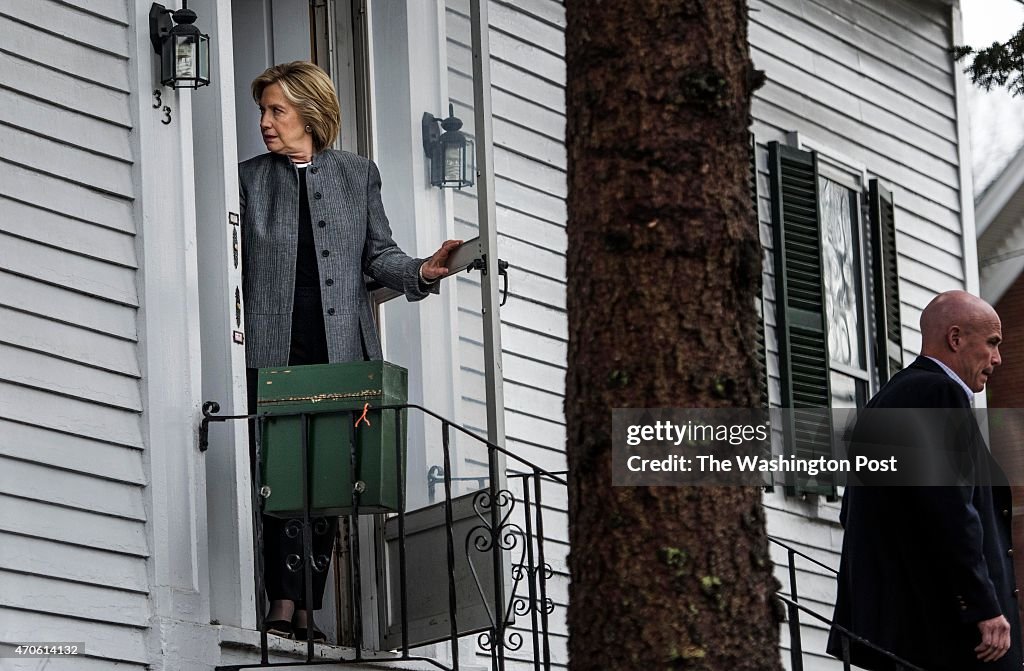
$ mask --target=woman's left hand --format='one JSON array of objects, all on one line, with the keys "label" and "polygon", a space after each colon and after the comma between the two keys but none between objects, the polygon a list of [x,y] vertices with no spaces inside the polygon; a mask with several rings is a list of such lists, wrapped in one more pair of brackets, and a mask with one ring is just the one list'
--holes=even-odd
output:
[{"label": "woman's left hand", "polygon": [[459,247],[463,241],[461,240],[447,240],[421,267],[421,274],[426,281],[432,282],[448,275],[449,271],[447,265],[449,254]]}]

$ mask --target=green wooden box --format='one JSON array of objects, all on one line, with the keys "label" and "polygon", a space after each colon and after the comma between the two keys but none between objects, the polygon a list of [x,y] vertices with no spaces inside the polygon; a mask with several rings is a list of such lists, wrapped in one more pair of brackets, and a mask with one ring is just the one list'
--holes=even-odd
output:
[{"label": "green wooden box", "polygon": [[[258,413],[265,416],[261,446],[262,463],[261,480],[266,489],[264,514],[282,517],[299,517],[303,508],[301,417],[291,413],[308,413],[308,430],[311,495],[311,509],[319,516],[351,515],[353,482],[361,481],[364,488],[359,497],[359,514],[368,514],[397,511],[399,504],[399,485],[396,466],[396,438],[401,447],[402,470],[404,474],[406,454],[406,410],[378,410],[381,405],[405,404],[407,400],[408,377],[406,369],[383,361],[365,361],[346,363],[268,368],[259,370]],[[353,409],[360,416],[366,402],[371,406],[365,419],[355,431],[357,474],[352,478],[350,442],[353,430]],[[401,435],[398,435],[397,416],[401,413]]]}]

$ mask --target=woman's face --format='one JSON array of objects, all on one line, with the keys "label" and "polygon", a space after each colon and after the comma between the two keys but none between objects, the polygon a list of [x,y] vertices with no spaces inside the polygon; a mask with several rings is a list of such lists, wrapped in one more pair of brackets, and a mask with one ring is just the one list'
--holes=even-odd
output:
[{"label": "woman's face", "polygon": [[307,161],[311,159],[313,151],[313,136],[305,130],[305,123],[298,111],[286,98],[279,84],[274,83],[267,86],[263,91],[259,101],[261,134],[268,150],[275,153],[286,155],[294,159]]}]

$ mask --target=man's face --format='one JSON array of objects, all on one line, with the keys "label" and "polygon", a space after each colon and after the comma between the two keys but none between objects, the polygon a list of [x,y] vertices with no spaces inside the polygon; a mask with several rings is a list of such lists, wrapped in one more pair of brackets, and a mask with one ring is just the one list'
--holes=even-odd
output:
[{"label": "man's face", "polygon": [[1000,364],[999,344],[1002,340],[1000,319],[993,314],[989,317],[976,320],[960,331],[958,338],[959,346],[957,353],[958,366],[956,371],[960,378],[976,393],[983,390],[994,368]]}]

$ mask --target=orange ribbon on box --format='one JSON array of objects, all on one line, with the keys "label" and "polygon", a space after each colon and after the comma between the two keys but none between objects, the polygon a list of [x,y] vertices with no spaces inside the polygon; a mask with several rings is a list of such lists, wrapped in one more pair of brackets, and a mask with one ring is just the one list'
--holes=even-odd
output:
[{"label": "orange ribbon on box", "polygon": [[362,414],[356,421],[354,427],[358,428],[361,422],[365,422],[368,427],[372,425],[367,417],[368,410],[371,404],[365,402]]}]

